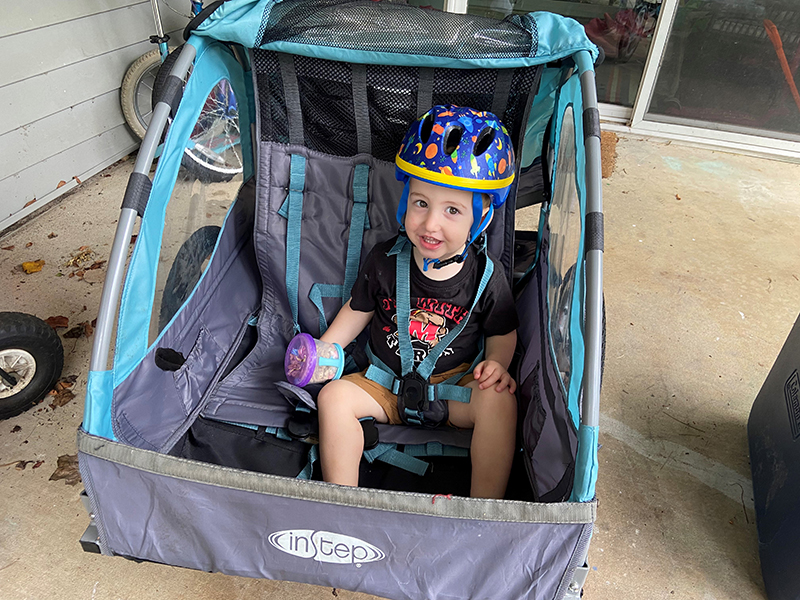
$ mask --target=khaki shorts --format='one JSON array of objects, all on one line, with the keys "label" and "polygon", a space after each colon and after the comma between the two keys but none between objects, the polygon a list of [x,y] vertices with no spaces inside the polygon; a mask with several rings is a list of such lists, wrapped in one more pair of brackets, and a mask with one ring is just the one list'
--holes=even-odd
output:
[{"label": "khaki shorts", "polygon": [[[365,377],[365,371],[344,376],[340,379],[351,382],[364,390],[378,403],[388,416],[390,424],[396,425],[402,423],[397,406],[397,397],[388,389]],[[437,384],[460,373],[466,373],[456,384],[463,387],[474,381],[473,373],[468,371],[470,364],[464,363],[455,368],[432,376],[429,381],[433,384]]]}]

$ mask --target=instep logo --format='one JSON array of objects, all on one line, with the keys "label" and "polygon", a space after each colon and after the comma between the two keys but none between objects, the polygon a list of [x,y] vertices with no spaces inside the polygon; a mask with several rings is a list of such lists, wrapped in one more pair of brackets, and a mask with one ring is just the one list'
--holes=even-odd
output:
[{"label": "instep logo", "polygon": [[268,539],[273,546],[282,551],[297,557],[312,559],[320,562],[342,564],[358,564],[377,561],[384,559],[386,553],[374,546],[357,538],[331,532],[308,530],[286,530],[272,533]]}]

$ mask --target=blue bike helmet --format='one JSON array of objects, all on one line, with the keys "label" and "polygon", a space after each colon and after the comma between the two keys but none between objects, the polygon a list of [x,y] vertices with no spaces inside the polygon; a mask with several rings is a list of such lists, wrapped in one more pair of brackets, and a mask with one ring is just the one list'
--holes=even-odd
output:
[{"label": "blue bike helmet", "polygon": [[[461,262],[466,257],[468,248],[480,235],[488,225],[494,210],[505,202],[515,175],[514,151],[507,129],[493,113],[449,105],[436,105],[411,125],[404,138],[395,160],[397,179],[405,183],[397,213],[397,219],[402,228],[407,207],[410,179],[412,177],[434,184],[473,192],[473,222],[464,252],[456,261]],[[492,199],[487,215],[483,219],[483,194],[489,194]]]}]

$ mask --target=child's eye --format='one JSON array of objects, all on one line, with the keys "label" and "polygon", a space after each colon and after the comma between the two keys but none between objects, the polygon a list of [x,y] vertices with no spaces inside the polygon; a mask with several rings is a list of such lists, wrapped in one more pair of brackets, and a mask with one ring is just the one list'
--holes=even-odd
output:
[{"label": "child's eye", "polygon": [[456,215],[460,214],[460,210],[454,207],[448,207],[447,210],[448,214],[452,215]]},{"label": "child's eye", "polygon": [[423,200],[419,199],[414,201],[414,205],[420,208],[425,208],[427,207],[427,203]]}]

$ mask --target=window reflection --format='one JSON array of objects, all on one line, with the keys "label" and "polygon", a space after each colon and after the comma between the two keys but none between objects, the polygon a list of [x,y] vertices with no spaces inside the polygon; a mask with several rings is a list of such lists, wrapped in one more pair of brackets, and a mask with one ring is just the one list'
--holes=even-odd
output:
[{"label": "window reflection", "polygon": [[661,0],[604,0],[589,2],[580,2],[576,0],[470,0],[468,10],[470,14],[500,18],[512,13],[517,14],[538,11],[547,11],[573,18],[582,24],[590,40],[603,50],[606,59],[596,70],[598,101],[632,107],[636,97],[658,17],[661,9]]},{"label": "window reflection", "polygon": [[795,0],[682,0],[678,9],[652,99],[648,119],[694,125],[701,121],[727,125],[725,129],[736,131],[746,128],[779,133],[786,139],[800,139],[800,96],[794,95],[799,77],[800,55],[800,8]]}]

